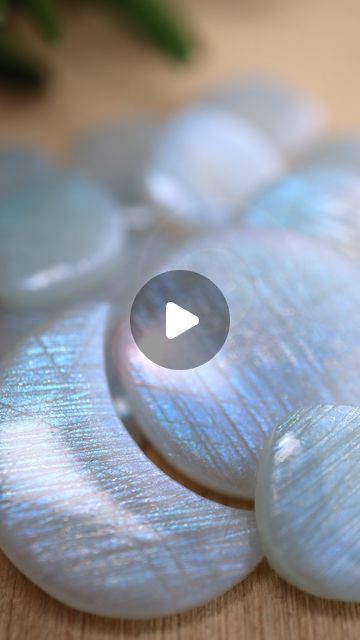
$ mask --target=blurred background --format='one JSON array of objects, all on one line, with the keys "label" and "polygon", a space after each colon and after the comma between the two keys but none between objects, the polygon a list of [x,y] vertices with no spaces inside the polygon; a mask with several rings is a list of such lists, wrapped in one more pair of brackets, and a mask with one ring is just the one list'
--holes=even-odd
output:
[{"label": "blurred background", "polygon": [[[360,116],[360,88],[357,78],[360,55],[360,3],[356,0],[205,0],[161,1],[167,13],[157,12],[155,22],[140,0],[95,3],[85,2],[52,2],[41,0],[18,2],[0,0],[0,66],[2,70],[0,89],[0,142],[13,140],[38,144],[55,154],[63,154],[72,137],[93,126],[116,120],[119,116],[151,111],[166,114],[200,95],[210,87],[245,72],[268,72],[319,98],[329,109],[332,128],[338,129],[356,129]],[[34,65],[33,59],[47,70],[47,83]],[[9,73],[8,48],[11,54]]]}]

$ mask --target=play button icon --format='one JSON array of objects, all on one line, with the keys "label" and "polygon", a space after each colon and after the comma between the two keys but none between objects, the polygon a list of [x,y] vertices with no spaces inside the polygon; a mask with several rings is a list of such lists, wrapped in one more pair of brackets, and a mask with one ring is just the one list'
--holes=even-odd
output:
[{"label": "play button icon", "polygon": [[199,324],[199,317],[195,315],[173,302],[166,303],[166,337],[171,340],[188,331]]},{"label": "play button icon", "polygon": [[144,285],[137,295],[133,303],[130,316],[130,326],[135,343],[142,353],[155,364],[172,369],[188,369],[200,366],[216,355],[223,345],[227,337],[230,324],[229,309],[225,298],[217,286],[210,280],[199,273],[183,270],[174,270],[157,275]]}]

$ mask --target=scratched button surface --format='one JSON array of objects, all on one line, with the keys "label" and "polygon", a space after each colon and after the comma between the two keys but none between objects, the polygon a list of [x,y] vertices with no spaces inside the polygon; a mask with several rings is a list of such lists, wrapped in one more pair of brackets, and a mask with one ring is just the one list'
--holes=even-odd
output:
[{"label": "scratched button surface", "polygon": [[359,506],[360,490],[359,476],[360,462],[360,409],[355,407],[322,405],[297,411],[289,416],[273,430],[267,442],[260,461],[256,493],[256,514],[264,551],[272,567],[286,580],[303,590],[319,597],[356,602],[360,602],[359,566],[360,550],[359,527],[360,510]]},{"label": "scratched button surface", "polygon": [[59,318],[48,326],[33,333],[2,367],[1,377],[0,434],[0,547],[23,573],[48,593],[66,604],[87,612],[115,617],[143,618],[169,614],[198,605],[221,593],[246,576],[260,560],[261,552],[253,512],[230,508],[202,498],[166,476],[139,449],[115,413],[105,372],[104,338],[107,319],[107,308],[101,304]]},{"label": "scratched button surface", "polygon": [[208,277],[221,289],[229,305],[231,324],[228,338],[222,349],[211,361],[196,369],[185,371],[165,370],[149,362],[138,350],[126,328],[121,338],[114,346],[114,359],[126,389],[127,397],[140,429],[167,461],[189,477],[215,490],[242,497],[253,497],[258,459],[266,435],[279,420],[298,407],[321,402],[336,402],[351,403],[360,392],[360,301],[359,270],[356,264],[324,246],[300,235],[286,233],[280,230],[237,230],[194,243],[181,251],[167,267],[191,269]]}]

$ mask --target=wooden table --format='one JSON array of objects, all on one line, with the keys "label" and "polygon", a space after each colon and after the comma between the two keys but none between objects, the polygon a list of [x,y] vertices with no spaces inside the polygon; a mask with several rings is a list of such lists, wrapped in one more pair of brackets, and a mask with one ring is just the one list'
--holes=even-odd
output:
[{"label": "wooden table", "polygon": [[[360,3],[356,0],[195,0],[185,0],[184,4],[202,40],[202,47],[190,68],[177,68],[120,30],[106,18],[82,8],[67,27],[64,42],[49,54],[56,74],[46,97],[26,99],[0,94],[0,140],[18,140],[38,143],[56,156],[63,156],[72,138],[86,128],[146,110],[165,113],[195,97],[218,82],[245,71],[264,71],[276,74],[322,99],[328,105],[332,127],[339,129],[358,128],[360,121],[360,84],[358,77],[360,58]],[[0,557],[0,640],[105,640],[109,639],[224,640],[356,640],[360,634],[360,606],[328,602],[308,596],[286,585],[264,563],[245,581],[223,596],[203,607],[183,615],[142,623],[107,620],[79,613],[59,604],[31,584],[4,557]]]}]

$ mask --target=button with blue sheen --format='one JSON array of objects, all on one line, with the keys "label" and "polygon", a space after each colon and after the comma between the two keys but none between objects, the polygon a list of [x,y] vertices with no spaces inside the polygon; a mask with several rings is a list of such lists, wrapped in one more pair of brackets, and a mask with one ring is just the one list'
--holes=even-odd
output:
[{"label": "button with blue sheen", "polygon": [[303,150],[323,132],[326,122],[325,110],[320,103],[311,97],[306,95],[289,85],[274,78],[265,76],[246,76],[235,79],[213,92],[208,98],[208,102],[226,109],[242,118],[246,119],[259,129],[276,147],[286,154],[296,154]]},{"label": "button with blue sheen", "polygon": [[239,223],[259,227],[283,228],[303,233],[331,246],[336,250],[354,259],[360,259],[360,172],[337,168],[313,167],[290,175],[262,192],[245,211],[240,211]]},{"label": "button with blue sheen", "polygon": [[222,593],[247,576],[259,562],[262,555],[253,512],[228,507],[206,499],[185,488],[158,469],[139,448],[115,413],[104,365],[104,347],[108,309],[103,305],[94,305],[58,318],[51,324],[30,334],[0,372],[1,396],[7,401],[0,404],[0,548],[28,578],[51,595],[67,605],[93,614],[124,618],[148,618],[170,614],[197,606]]},{"label": "button with blue sheen", "polygon": [[272,567],[287,581],[305,591],[320,597],[346,601],[360,602],[359,570],[360,566],[360,409],[349,406],[321,406],[297,410],[276,427],[267,441],[260,460],[256,492],[256,516],[263,549]]},{"label": "button with blue sheen", "polygon": [[215,108],[194,108],[181,113],[165,127],[153,153],[145,179],[147,191],[151,201],[155,206],[168,213],[176,220],[185,225],[192,225],[206,230],[208,226],[223,224],[228,221],[236,207],[262,186],[280,174],[283,167],[282,158],[267,139],[249,123],[223,110]]},{"label": "button with blue sheen", "polygon": [[70,299],[77,299],[79,295],[102,282],[117,268],[124,238],[123,224],[117,205],[107,191],[88,180],[71,176],[50,175],[0,199],[0,299],[3,305],[11,307],[30,307],[47,306]]},{"label": "button with blue sheen", "polygon": [[156,366],[141,354],[125,326],[122,338],[113,342],[113,356],[135,419],[140,430],[165,459],[189,478],[211,489],[243,498],[253,497],[259,455],[268,432],[291,411],[303,406],[324,403],[350,404],[360,394],[360,290],[357,264],[305,236],[282,231],[248,229],[213,235],[184,247],[168,265],[168,269],[190,269],[207,277],[220,288],[228,303],[231,321],[229,335],[223,347],[213,359],[196,369],[175,371]]}]

